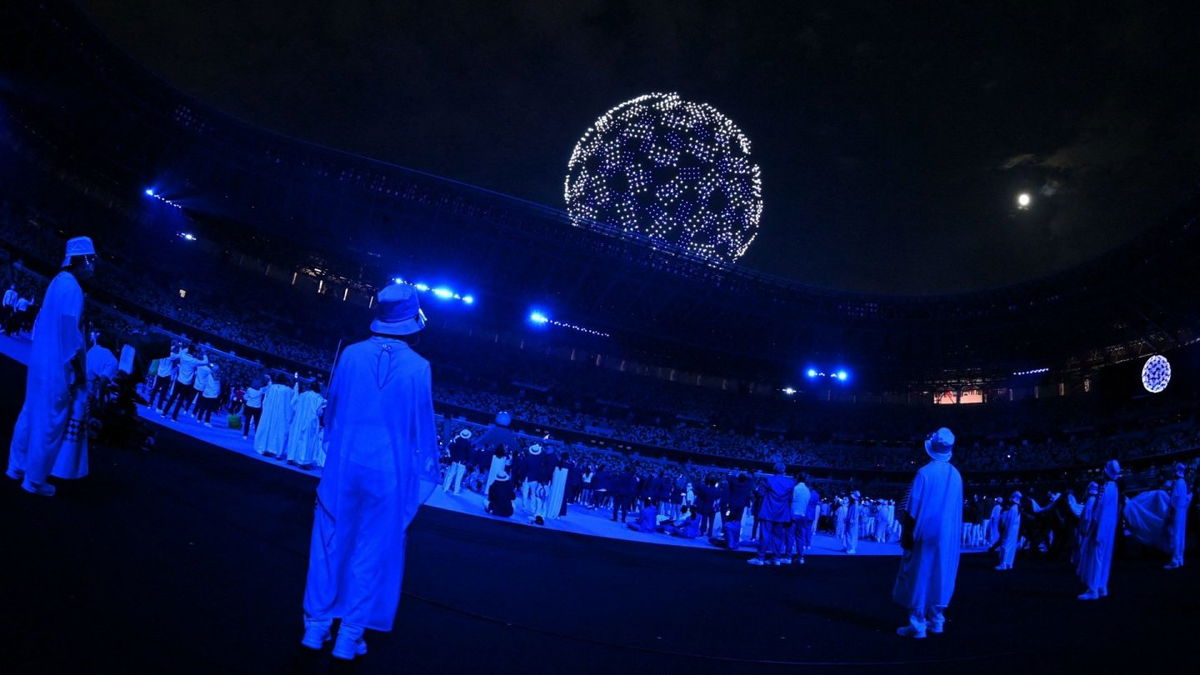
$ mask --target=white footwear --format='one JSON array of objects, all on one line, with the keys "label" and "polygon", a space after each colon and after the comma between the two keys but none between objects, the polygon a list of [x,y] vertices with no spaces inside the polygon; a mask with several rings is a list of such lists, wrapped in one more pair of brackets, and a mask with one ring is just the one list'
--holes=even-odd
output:
[{"label": "white footwear", "polygon": [[747,562],[752,565],[761,566],[769,564],[768,562],[762,558],[756,557],[748,560]]},{"label": "white footwear", "polygon": [[35,483],[25,478],[21,484],[22,489],[32,494],[48,497],[53,497],[56,491],[56,487],[48,483]]},{"label": "white footwear", "polygon": [[926,638],[926,632],[923,630],[919,630],[910,625],[908,625],[897,628],[896,633],[898,636],[916,639],[922,639]]},{"label": "white footwear", "polygon": [[332,653],[334,658],[346,660],[352,660],[367,653],[367,647],[364,639],[359,631],[348,631],[343,628],[338,634]]},{"label": "white footwear", "polygon": [[317,650],[321,650],[331,639],[331,628],[332,622],[328,621],[305,621],[305,631],[301,643],[306,648]]},{"label": "white footwear", "polygon": [[783,565],[790,565],[793,561],[791,557],[778,558],[776,564]]},{"label": "white footwear", "polygon": [[1078,600],[1097,600],[1100,596],[1095,592],[1090,590],[1078,596]]},{"label": "white footwear", "polygon": [[940,620],[930,620],[927,625],[928,632],[934,634],[942,634],[944,631],[944,619]]}]

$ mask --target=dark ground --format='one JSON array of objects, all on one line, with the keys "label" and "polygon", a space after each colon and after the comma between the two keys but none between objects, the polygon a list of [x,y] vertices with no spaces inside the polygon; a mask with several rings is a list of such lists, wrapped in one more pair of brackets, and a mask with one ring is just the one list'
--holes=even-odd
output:
[{"label": "dark ground", "polygon": [[[1067,564],[1018,559],[1015,572],[996,573],[991,556],[964,556],[946,634],[918,642],[893,636],[904,614],[888,600],[897,562],[894,558],[813,557],[805,567],[752,568],[743,555],[568,535],[425,508],[410,529],[405,593],[393,633],[369,635],[370,654],[348,667],[299,648],[303,586],[315,480],[163,431],[153,454],[92,447],[92,477],[61,486],[52,500],[28,495],[6,478],[0,484],[0,671],[7,673],[134,672],[187,673],[363,672],[573,673],[578,672],[740,672],[793,669],[887,672],[1111,672],[1123,667],[1183,670],[1191,655],[1185,641],[1200,618],[1200,577],[1195,566],[1168,573],[1156,557],[1118,560],[1107,600],[1087,603],[1073,599],[1080,590]],[[0,425],[4,447],[22,397],[23,367],[0,358]]]}]

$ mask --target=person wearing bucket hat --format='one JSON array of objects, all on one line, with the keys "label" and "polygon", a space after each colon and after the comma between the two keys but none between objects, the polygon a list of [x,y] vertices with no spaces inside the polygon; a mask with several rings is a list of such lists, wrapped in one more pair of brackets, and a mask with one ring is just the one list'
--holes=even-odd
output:
[{"label": "person wearing bucket hat", "polygon": [[995,569],[1000,570],[1011,570],[1012,568],[1019,542],[1019,535],[1021,518],[1020,513],[1021,493],[1017,491],[1011,495],[1009,505],[1000,516],[999,528],[1000,532],[1000,562]]},{"label": "person wearing bucket hat", "polygon": [[450,442],[448,448],[450,463],[446,471],[443,481],[443,491],[447,493],[460,494],[462,480],[466,472],[466,467],[471,455],[472,449],[471,439],[473,434],[470,429],[465,428],[460,430]]},{"label": "person wearing bucket hat", "polygon": [[1175,477],[1171,482],[1169,494],[1169,508],[1167,516],[1167,529],[1171,544],[1171,561],[1164,567],[1168,569],[1176,569],[1182,567],[1184,563],[1184,552],[1186,540],[1186,519],[1191,497],[1188,491],[1185,478],[1186,468],[1183,463],[1175,463],[1174,468]]},{"label": "person wearing bucket hat", "polygon": [[485,510],[489,513],[499,517],[510,518],[514,512],[513,502],[516,498],[515,490],[508,473],[502,471],[496,475],[492,483],[487,489],[487,504]]},{"label": "person wearing bucket hat", "polygon": [[42,496],[53,496],[56,487],[48,482],[49,475],[70,478],[83,477],[76,472],[64,476],[55,471],[55,464],[64,449],[78,458],[76,466],[86,466],[86,345],[82,328],[83,292],[79,282],[92,278],[96,251],[89,237],[75,237],[67,241],[62,269],[50,282],[35,321],[27,366],[25,400],[13,431],[6,475],[21,482],[22,490]]},{"label": "person wearing bucket hat", "polygon": [[918,471],[898,515],[903,523],[901,564],[893,590],[893,600],[909,610],[909,624],[896,629],[899,636],[920,639],[926,637],[927,631],[939,634],[944,630],[944,610],[949,604],[954,591],[961,545],[963,492],[961,475],[950,462],[955,438],[950,429],[942,427],[924,441],[924,450],[931,460]]},{"label": "person wearing bucket hat", "polygon": [[1094,600],[1107,596],[1107,587],[1116,539],[1117,524],[1119,519],[1119,495],[1116,480],[1121,476],[1121,467],[1116,459],[1109,461],[1104,468],[1105,480],[1088,519],[1087,530],[1084,534],[1078,573],[1087,590],[1077,597],[1081,600]]},{"label": "person wearing bucket hat", "polygon": [[317,493],[304,602],[304,647],[320,650],[331,638],[333,620],[341,620],[332,656],[350,660],[366,653],[365,630],[391,631],[400,597],[405,563],[406,530],[418,509],[439,483],[439,454],[433,408],[430,364],[410,347],[424,323],[414,289],[398,284],[380,290],[371,338],[347,346],[336,360],[326,406],[327,458]]},{"label": "person wearing bucket hat", "polygon": [[843,551],[850,555],[855,555],[860,532],[862,508],[861,499],[861,494],[857,489],[851,492],[847,505],[845,533],[843,541]]}]

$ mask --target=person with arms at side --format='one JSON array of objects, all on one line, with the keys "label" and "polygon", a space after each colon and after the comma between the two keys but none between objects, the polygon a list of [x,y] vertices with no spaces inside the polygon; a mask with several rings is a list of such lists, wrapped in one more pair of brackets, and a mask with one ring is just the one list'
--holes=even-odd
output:
[{"label": "person with arms at side", "polygon": [[1077,597],[1081,600],[1095,600],[1108,595],[1107,585],[1110,573],[1119,517],[1119,493],[1116,482],[1122,473],[1118,460],[1110,460],[1104,467],[1104,482],[1088,520],[1088,528],[1084,534],[1080,559],[1079,575],[1087,590]]},{"label": "person with arms at side", "polygon": [[85,415],[87,392],[85,341],[82,329],[84,298],[80,282],[92,278],[96,253],[92,241],[86,237],[76,237],[68,240],[61,270],[50,283],[35,322],[27,367],[25,400],[13,431],[6,476],[20,481],[24,491],[43,496],[53,496],[56,488],[48,482],[62,451],[86,454],[87,433]]},{"label": "person with arms at side", "polygon": [[391,631],[400,599],[405,562],[406,530],[419,508],[439,483],[439,452],[432,397],[432,382],[429,362],[413,350],[426,323],[415,288],[397,282],[384,287],[377,295],[377,316],[371,324],[371,337],[346,347],[336,362],[326,408],[328,457],[317,491],[308,573],[303,605],[305,630],[302,645],[319,650],[331,639],[334,620],[341,620],[332,654],[337,659],[353,659],[366,653],[365,630]]},{"label": "person with arms at side", "polygon": [[1000,562],[994,569],[1011,571],[1019,543],[1019,535],[1021,518],[1020,509],[1022,494],[1018,491],[1012,494],[1008,508],[1004,510],[1000,516],[999,529],[999,544]]},{"label": "person with arms at side", "polygon": [[963,496],[961,475],[950,462],[955,439],[952,431],[943,427],[925,439],[924,448],[931,461],[919,469],[906,500],[898,514],[903,523],[901,564],[893,590],[893,600],[909,611],[909,624],[896,629],[899,636],[922,639],[929,632],[939,634],[944,631],[944,610],[950,603],[954,590],[960,556]]},{"label": "person with arms at side", "polygon": [[1184,552],[1186,541],[1186,520],[1191,498],[1185,478],[1186,466],[1178,461],[1174,466],[1175,478],[1171,481],[1169,493],[1170,505],[1167,517],[1167,528],[1170,539],[1172,559],[1166,566],[1165,569],[1176,569],[1182,567],[1184,563]]}]

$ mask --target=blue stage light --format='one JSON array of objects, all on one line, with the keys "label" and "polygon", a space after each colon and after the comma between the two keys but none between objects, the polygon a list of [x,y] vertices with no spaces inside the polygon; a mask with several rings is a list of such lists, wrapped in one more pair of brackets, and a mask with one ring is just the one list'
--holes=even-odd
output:
[{"label": "blue stage light", "polygon": [[432,293],[437,297],[441,299],[450,299],[454,297],[454,294],[451,290],[444,287],[440,287],[432,289]]},{"label": "blue stage light", "polygon": [[393,283],[398,284],[404,283],[404,280],[400,277],[394,277],[392,280]]},{"label": "blue stage light", "polygon": [[418,290],[422,292],[426,292],[430,290],[429,286],[423,283],[416,283],[412,285]]},{"label": "blue stage light", "polygon": [[542,325],[549,323],[550,321],[549,317],[540,312],[535,310],[536,311],[532,311],[529,317],[529,321],[535,324]]},{"label": "blue stage light", "polygon": [[844,370],[838,370],[834,376],[840,381],[845,382],[848,378],[848,373]]},{"label": "blue stage light", "polygon": [[472,295],[467,295],[462,297],[462,303],[470,305],[474,303],[474,299]]},{"label": "blue stage light", "polygon": [[818,377],[818,371],[810,367],[806,372],[806,376],[811,379]]},{"label": "blue stage light", "polygon": [[155,196],[155,192],[153,188],[147,188],[144,193],[148,196]]}]

